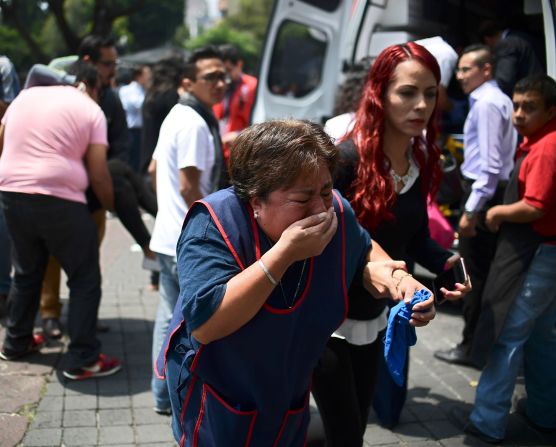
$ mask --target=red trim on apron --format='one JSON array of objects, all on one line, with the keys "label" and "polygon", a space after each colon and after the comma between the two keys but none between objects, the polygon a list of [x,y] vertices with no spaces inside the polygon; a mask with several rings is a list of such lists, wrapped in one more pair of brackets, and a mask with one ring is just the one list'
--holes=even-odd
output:
[{"label": "red trim on apron", "polygon": [[[154,364],[154,368],[155,376],[159,379],[164,380],[166,377],[166,373],[165,375],[167,360],[167,354],[170,344],[168,342],[164,351],[164,364],[162,373],[158,371],[157,360],[158,359],[155,359]],[[168,340],[172,340],[173,335],[183,326],[184,320],[181,320],[180,324],[173,330],[168,339]]]},{"label": "red trim on apron", "polygon": [[206,201],[200,200],[199,202],[206,206],[214,221],[225,242],[241,270],[245,270],[245,268],[233,246],[230,241],[229,238],[212,207]]}]

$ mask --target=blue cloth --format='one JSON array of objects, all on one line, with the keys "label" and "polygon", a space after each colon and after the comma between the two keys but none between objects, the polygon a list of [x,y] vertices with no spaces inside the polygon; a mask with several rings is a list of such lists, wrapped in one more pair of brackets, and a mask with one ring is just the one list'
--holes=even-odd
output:
[{"label": "blue cloth", "polygon": [[537,250],[536,254],[528,270],[523,284],[506,319],[501,333],[492,351],[488,362],[481,375],[476,394],[474,408],[469,418],[482,432],[499,439],[504,438],[514,389],[521,364],[525,365],[524,374],[527,393],[527,415],[538,425],[548,428],[556,428],[556,332],[556,279],[554,273],[556,269],[556,245],[542,244]]},{"label": "blue cloth", "polygon": [[415,330],[409,323],[414,305],[428,299],[432,295],[429,291],[422,289],[415,293],[411,300],[408,304],[402,301],[392,308],[389,315],[388,324],[384,341],[384,357],[390,373],[394,381],[398,386],[402,386],[404,382],[404,376],[403,372],[407,359],[408,347],[415,345],[417,340]]}]

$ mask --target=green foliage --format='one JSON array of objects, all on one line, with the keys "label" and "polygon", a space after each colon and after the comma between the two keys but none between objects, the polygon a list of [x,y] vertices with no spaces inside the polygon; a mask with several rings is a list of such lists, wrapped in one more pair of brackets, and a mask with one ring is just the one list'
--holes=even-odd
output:
[{"label": "green foliage", "polygon": [[8,56],[18,71],[24,67],[28,67],[33,64],[34,60],[30,50],[25,42],[14,28],[4,26],[0,26],[0,54]]},{"label": "green foliage", "polygon": [[194,39],[188,41],[185,47],[192,50],[210,44],[215,45],[219,45],[227,43],[233,44],[238,48],[244,59],[246,73],[252,71],[256,65],[260,48],[255,42],[251,33],[235,29],[230,26],[224,21],[209,29]]},{"label": "green foliage", "polygon": [[129,17],[129,32],[133,37],[133,42],[130,46],[130,50],[137,50],[155,47],[163,44],[172,41],[177,29],[183,22],[184,2],[175,0],[146,0],[145,5],[142,10],[134,14]]},{"label": "green foliage", "polygon": [[244,58],[244,70],[249,73],[255,72],[259,59],[264,39],[269,18],[272,10],[273,0],[241,0],[238,12],[225,18],[212,27],[205,31],[196,38],[187,42],[185,46],[190,49],[197,48],[204,45],[210,44],[221,45],[219,44],[229,43],[236,46]]}]

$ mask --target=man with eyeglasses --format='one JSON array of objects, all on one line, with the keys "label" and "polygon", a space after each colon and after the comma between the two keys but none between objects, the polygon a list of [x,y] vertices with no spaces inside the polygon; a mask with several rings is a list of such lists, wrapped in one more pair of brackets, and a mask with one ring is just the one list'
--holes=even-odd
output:
[{"label": "man with eyeglasses", "polygon": [[[154,362],[158,356],[178,298],[179,290],[176,262],[176,247],[184,219],[189,208],[195,201],[222,187],[226,186],[227,182],[218,122],[212,112],[212,107],[223,99],[226,87],[227,73],[220,53],[216,48],[209,46],[197,50],[192,53],[185,66],[182,83],[185,93],[171,110],[161,125],[158,141],[153,155],[156,185],[158,209],[150,245],[151,250],[156,252],[161,265],[160,280],[160,299],[153,334],[152,356]],[[153,375],[151,384],[156,412],[162,414],[170,414],[170,400],[165,380]]]},{"label": "man with eyeglasses", "polygon": [[511,99],[502,92],[493,77],[493,64],[491,52],[486,45],[474,45],[464,49],[458,62],[456,76],[463,90],[469,97],[470,109],[464,125],[464,161],[461,167],[464,193],[462,211],[459,223],[459,250],[466,263],[474,289],[463,299],[463,312],[464,320],[463,339],[460,344],[448,350],[434,352],[435,357],[445,362],[475,366],[471,361],[469,356],[473,342],[473,338],[481,307],[481,297],[496,247],[496,236],[488,230],[485,224],[485,214],[488,209],[503,202],[503,192],[513,167],[513,158],[517,141],[517,135],[511,121],[513,108]]}]

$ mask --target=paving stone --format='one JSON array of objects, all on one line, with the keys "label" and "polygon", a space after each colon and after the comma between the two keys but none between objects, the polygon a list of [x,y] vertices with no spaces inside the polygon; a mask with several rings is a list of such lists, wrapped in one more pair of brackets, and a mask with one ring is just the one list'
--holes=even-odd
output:
[{"label": "paving stone", "polygon": [[369,445],[377,445],[396,444],[400,443],[398,437],[391,431],[387,429],[383,428],[378,425],[373,424],[367,426],[364,436],[364,441]]},{"label": "paving stone", "polygon": [[14,415],[0,414],[0,446],[17,446],[24,436],[27,428],[28,421],[26,417],[18,415]]},{"label": "paving stone", "polygon": [[396,427],[394,431],[396,435],[403,442],[414,442],[425,439],[428,439],[432,437],[428,431],[422,424],[418,423],[401,423]]},{"label": "paving stone", "polygon": [[105,446],[103,445],[124,444],[134,444],[134,435],[131,427],[116,426],[118,427],[100,427],[100,433],[99,444]]},{"label": "paving stone", "polygon": [[133,415],[135,424],[139,426],[144,425],[160,424],[167,425],[169,428],[171,425],[171,417],[166,415],[160,415],[155,412],[152,408],[135,408],[133,411]]},{"label": "paving stone", "polygon": [[30,428],[34,429],[51,428],[60,428],[62,425],[62,416],[61,412],[57,411],[51,411],[47,412],[37,412],[33,420],[30,425]]},{"label": "paving stone", "polygon": [[126,396],[99,396],[99,409],[123,408],[130,408],[131,405],[129,396],[125,395]]},{"label": "paving stone", "polygon": [[[40,376],[19,376],[11,375],[0,375],[0,390],[3,390],[0,394],[0,413],[17,413],[23,405],[38,402],[41,389],[44,383],[44,379]],[[15,363],[13,362],[5,362],[0,360],[0,363]]]},{"label": "paving stone", "polygon": [[137,408],[146,407],[152,407],[153,405],[153,397],[151,391],[149,390],[150,391],[146,391],[133,395],[132,396],[132,406]]},{"label": "paving stone", "polygon": [[138,443],[143,443],[170,442],[174,440],[173,436],[172,431],[169,425],[165,424],[155,424],[157,425],[138,426],[136,430]]},{"label": "paving stone", "polygon": [[98,435],[98,431],[96,427],[82,427],[78,428],[64,428],[62,438],[64,446],[70,447],[71,446],[78,446],[80,447],[84,445],[97,445]]},{"label": "paving stone", "polygon": [[97,398],[96,394],[94,395],[77,395],[65,396],[64,401],[64,406],[65,410],[95,410],[97,407]]},{"label": "paving stone", "polygon": [[51,447],[60,444],[61,440],[62,433],[62,429],[49,428],[51,429],[46,429],[28,430],[23,441],[24,447]]},{"label": "paving stone", "polygon": [[62,412],[64,403],[64,398],[60,396],[51,397],[47,396],[42,398],[37,408],[37,412],[51,411]]},{"label": "paving stone", "polygon": [[96,410],[65,410],[63,416],[63,426],[67,428],[80,427],[97,427]]},{"label": "paving stone", "polygon": [[99,423],[100,427],[112,426],[123,425],[132,425],[132,414],[130,409],[120,408],[122,409],[107,409],[99,410]]}]

